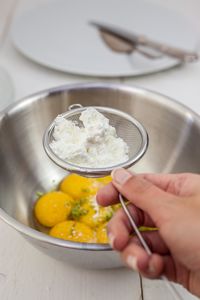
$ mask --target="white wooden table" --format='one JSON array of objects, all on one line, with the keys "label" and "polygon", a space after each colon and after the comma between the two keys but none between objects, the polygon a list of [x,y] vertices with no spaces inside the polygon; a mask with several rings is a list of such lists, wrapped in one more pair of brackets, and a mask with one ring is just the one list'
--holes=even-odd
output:
[{"label": "white wooden table", "polygon": [[[30,245],[17,233],[0,220],[0,299],[3,300],[55,300],[73,299],[78,300],[108,299],[119,300],[138,300],[142,299],[149,300],[170,300],[173,298],[160,281],[151,281],[144,279],[140,282],[139,276],[135,273],[126,269],[99,271],[93,271],[77,269],[63,264],[48,257],[41,253]],[[24,96],[46,88],[68,83],[84,81],[93,81],[98,79],[72,76],[47,69],[28,60],[14,49],[10,36],[10,26],[14,17],[19,15],[24,11],[39,4],[51,0],[0,0],[0,66],[3,66],[10,74],[14,83],[15,93],[14,102]],[[119,78],[115,80],[111,79],[106,81],[120,81],[130,85],[139,85],[165,94],[172,97],[189,106],[195,111],[200,113],[200,63],[186,66],[183,68],[178,67],[158,74],[124,80]],[[158,0],[150,0],[167,7],[172,7],[175,11],[179,11],[189,18],[200,28],[200,0],[170,0],[166,1]],[[197,299],[188,294],[185,290],[181,289],[183,299]]]}]

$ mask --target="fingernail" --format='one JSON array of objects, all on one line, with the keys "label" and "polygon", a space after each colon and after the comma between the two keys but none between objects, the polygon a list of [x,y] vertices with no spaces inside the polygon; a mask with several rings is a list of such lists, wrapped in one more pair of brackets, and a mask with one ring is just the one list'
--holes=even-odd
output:
[{"label": "fingernail", "polygon": [[126,260],[126,263],[128,266],[136,271],[138,271],[137,262],[137,258],[135,256],[131,256],[129,255]]},{"label": "fingernail", "polygon": [[114,242],[115,238],[113,234],[109,233],[108,236],[109,243],[112,248],[114,248]]},{"label": "fingernail", "polygon": [[149,262],[148,273],[152,275],[155,274],[155,270],[156,271],[154,266],[151,261]]},{"label": "fingernail", "polygon": [[132,177],[131,173],[124,169],[114,169],[111,174],[111,175],[113,179],[117,184],[122,185],[130,178]]}]

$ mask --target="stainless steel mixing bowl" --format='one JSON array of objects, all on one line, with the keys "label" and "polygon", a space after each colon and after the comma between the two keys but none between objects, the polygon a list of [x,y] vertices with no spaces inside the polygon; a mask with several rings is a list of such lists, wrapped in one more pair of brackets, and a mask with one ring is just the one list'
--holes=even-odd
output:
[{"label": "stainless steel mixing bowl", "polygon": [[144,124],[149,134],[149,147],[147,152],[139,163],[133,168],[137,172],[193,172],[198,173],[200,169],[199,151],[200,147],[200,117],[189,109],[166,97],[140,88],[123,86],[117,84],[93,83],[87,84],[69,85],[45,91],[26,98],[8,108],[0,114],[0,218],[22,234],[25,238],[42,251],[58,259],[81,266],[97,268],[106,268],[117,267],[121,265],[118,255],[112,251],[108,245],[88,244],[75,243],[52,238],[36,230],[32,212],[34,202],[36,198],[36,191],[47,191],[56,185],[66,173],[50,161],[43,150],[42,139],[44,131],[49,124],[57,115],[66,110],[69,105],[77,103],[84,105],[110,106],[124,111],[132,115]]}]

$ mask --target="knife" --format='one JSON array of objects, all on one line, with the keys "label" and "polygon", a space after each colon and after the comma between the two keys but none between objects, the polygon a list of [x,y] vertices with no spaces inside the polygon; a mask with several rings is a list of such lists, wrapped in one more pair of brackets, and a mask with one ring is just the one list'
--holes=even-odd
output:
[{"label": "knife", "polygon": [[[93,21],[92,22],[91,20],[90,25],[95,26],[100,32],[109,34],[121,41],[128,44],[134,46],[132,47],[141,46],[144,48],[150,48],[168,56],[175,58],[183,62],[191,62],[195,61],[199,59],[199,56],[197,52],[187,51],[178,48],[149,39],[147,36],[143,35],[138,35],[136,34],[115,26]],[[108,44],[106,39],[106,44]]]}]

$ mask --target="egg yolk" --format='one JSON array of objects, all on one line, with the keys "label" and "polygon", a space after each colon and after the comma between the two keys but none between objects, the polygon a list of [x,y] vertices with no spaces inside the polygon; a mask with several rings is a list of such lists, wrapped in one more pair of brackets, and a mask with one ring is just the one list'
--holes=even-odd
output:
[{"label": "egg yolk", "polygon": [[34,207],[34,213],[38,223],[42,225],[41,227],[43,232],[47,233],[53,237],[76,242],[95,243],[108,243],[108,239],[106,229],[106,225],[115,211],[119,208],[119,204],[108,207],[100,207],[96,201],[96,194],[99,189],[107,184],[112,180],[111,176],[107,176],[102,178],[88,178],[80,176],[76,174],[70,174],[63,179],[59,185],[57,191],[49,192],[41,196],[37,201]]},{"label": "egg yolk", "polygon": [[75,221],[70,220],[68,221],[67,221],[59,223],[52,228],[49,233],[51,235],[50,236],[66,240],[68,240],[76,242],[81,242],[94,243],[96,240],[94,231],[88,226],[82,223]]},{"label": "egg yolk", "polygon": [[87,178],[80,176],[76,174],[70,174],[69,176],[65,177],[63,181],[61,183],[59,188],[61,191],[70,195],[75,199],[78,200],[82,198],[89,197],[87,196],[95,195],[99,187],[98,187],[96,183],[97,182],[96,180],[91,178]]},{"label": "egg yolk", "polygon": [[50,192],[40,197],[36,203],[34,208],[35,216],[39,223],[47,227],[51,227],[57,224],[58,223],[66,220],[71,212],[72,204],[74,202],[73,198],[65,193],[58,191],[53,191],[55,192]]},{"label": "egg yolk", "polygon": [[77,218],[79,222],[83,222],[84,223],[92,228],[94,228],[101,225],[103,223],[107,221],[112,217],[113,213],[113,209],[110,207],[101,207],[97,205],[94,206],[93,203],[92,198],[91,198],[82,205],[81,206],[81,210],[82,208],[84,213],[83,213]]},{"label": "egg yolk", "polygon": [[110,176],[106,176],[104,177],[98,178],[96,179],[100,184],[101,182],[102,186],[109,184],[112,180],[112,177]]},{"label": "egg yolk", "polygon": [[105,244],[109,243],[109,241],[106,228],[107,224],[108,223],[106,223],[102,225],[97,228],[96,236],[97,238],[97,242],[100,243],[107,243]]}]

